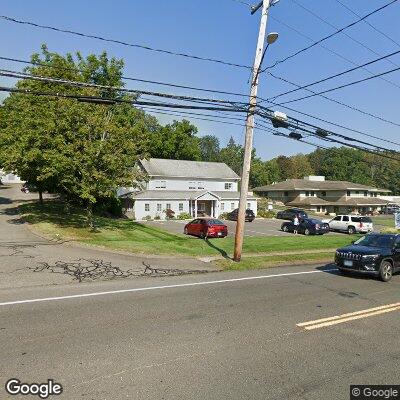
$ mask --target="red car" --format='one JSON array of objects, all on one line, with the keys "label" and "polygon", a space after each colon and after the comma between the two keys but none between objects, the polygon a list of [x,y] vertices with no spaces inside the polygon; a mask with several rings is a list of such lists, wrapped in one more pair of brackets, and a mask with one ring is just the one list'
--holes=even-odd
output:
[{"label": "red car", "polygon": [[199,218],[192,221],[185,225],[184,229],[184,233],[188,235],[198,236],[202,238],[211,237],[226,237],[228,233],[227,227],[224,223],[217,219],[211,218]]}]

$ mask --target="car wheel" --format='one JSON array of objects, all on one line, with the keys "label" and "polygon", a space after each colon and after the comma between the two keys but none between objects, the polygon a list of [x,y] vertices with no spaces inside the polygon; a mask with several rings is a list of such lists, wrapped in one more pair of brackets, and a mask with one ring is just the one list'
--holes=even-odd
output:
[{"label": "car wheel", "polygon": [[282,228],[283,233],[284,232],[288,232],[288,228],[285,224]]},{"label": "car wheel", "polygon": [[381,264],[379,271],[379,275],[380,279],[384,282],[387,282],[391,280],[393,273],[393,268],[392,264],[388,261],[383,261]]},{"label": "car wheel", "polygon": [[188,230],[185,226],[184,230],[184,234],[187,235],[188,235]]},{"label": "car wheel", "polygon": [[310,231],[307,227],[304,232],[305,235],[310,235]]},{"label": "car wheel", "polygon": [[355,233],[355,228],[353,226],[349,226],[347,231],[349,232],[347,233],[351,235]]}]

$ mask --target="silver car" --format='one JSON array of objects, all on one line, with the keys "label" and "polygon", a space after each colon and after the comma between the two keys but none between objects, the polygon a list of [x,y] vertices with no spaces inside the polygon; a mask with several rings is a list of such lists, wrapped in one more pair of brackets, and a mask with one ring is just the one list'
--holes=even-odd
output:
[{"label": "silver car", "polygon": [[350,234],[359,233],[368,233],[373,231],[373,222],[370,218],[365,216],[347,215],[339,215],[327,222],[329,224],[330,230],[335,231],[341,231],[346,232]]}]

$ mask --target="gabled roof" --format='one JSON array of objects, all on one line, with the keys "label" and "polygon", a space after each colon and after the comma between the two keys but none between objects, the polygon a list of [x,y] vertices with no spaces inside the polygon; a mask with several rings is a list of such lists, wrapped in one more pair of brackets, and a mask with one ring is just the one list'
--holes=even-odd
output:
[{"label": "gabled roof", "polygon": [[288,180],[265,186],[257,187],[252,190],[256,192],[279,191],[311,190],[322,190],[326,191],[339,190],[364,190],[386,192],[390,193],[390,190],[380,189],[379,190],[373,187],[346,181],[315,181],[304,179],[288,179]]},{"label": "gabled roof", "polygon": [[140,160],[141,165],[149,176],[169,177],[173,177],[200,179],[240,179],[238,175],[229,167],[224,163],[181,160],[175,160],[151,158],[147,160]]}]

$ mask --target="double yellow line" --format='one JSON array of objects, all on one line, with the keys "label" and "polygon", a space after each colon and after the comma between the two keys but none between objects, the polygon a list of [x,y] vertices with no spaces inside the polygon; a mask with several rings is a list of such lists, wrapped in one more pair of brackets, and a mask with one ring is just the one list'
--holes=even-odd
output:
[{"label": "double yellow line", "polygon": [[330,326],[351,321],[369,317],[377,315],[391,312],[396,311],[400,311],[400,303],[395,303],[391,304],[382,306],[359,311],[335,316],[316,320],[307,322],[300,323],[295,325],[305,330],[312,330]]}]

